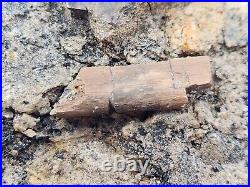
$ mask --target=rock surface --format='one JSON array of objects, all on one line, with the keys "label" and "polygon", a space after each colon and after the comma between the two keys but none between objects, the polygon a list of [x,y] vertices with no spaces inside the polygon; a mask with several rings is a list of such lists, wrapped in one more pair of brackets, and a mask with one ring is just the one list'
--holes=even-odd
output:
[{"label": "rock surface", "polygon": [[[2,53],[3,127],[3,183],[10,184],[72,184],[93,183],[168,184],[247,184],[248,174],[247,150],[248,132],[247,120],[248,116],[248,90],[247,11],[247,3],[128,3],[118,10],[119,19],[114,23],[110,24],[93,11],[86,11],[81,19],[70,18],[65,3],[3,3]],[[82,66],[118,66],[139,63],[149,63],[167,60],[174,57],[207,55],[211,57],[214,86],[210,92],[188,93],[190,104],[180,111],[172,111],[160,113],[146,113],[139,118],[115,114],[109,117],[72,120],[64,120],[50,116],[50,112],[68,84],[74,79]],[[100,172],[100,166],[103,160],[115,158],[118,154],[149,162],[146,172],[142,175],[138,172]],[[25,136],[27,129],[29,137]]]},{"label": "rock surface", "polygon": [[39,119],[37,119],[27,114],[22,114],[24,115],[19,115],[15,116],[14,120],[13,121],[13,127],[15,131],[23,132],[27,130],[28,129],[33,129],[36,125],[38,121],[39,123]]}]

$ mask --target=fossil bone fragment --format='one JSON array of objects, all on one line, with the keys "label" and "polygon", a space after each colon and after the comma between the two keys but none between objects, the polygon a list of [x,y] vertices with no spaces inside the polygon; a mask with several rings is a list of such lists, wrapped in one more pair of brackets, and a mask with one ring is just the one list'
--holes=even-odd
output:
[{"label": "fossil bone fragment", "polygon": [[209,56],[201,56],[197,57],[178,58],[167,61],[143,64],[138,64],[125,66],[103,67],[85,67],[81,69],[75,80],[72,81],[66,89],[59,101],[51,112],[51,115],[68,118],[86,116],[95,116],[104,114],[108,114],[112,112],[127,114],[148,111],[163,111],[173,109],[182,109],[188,101],[186,93],[186,89],[193,90],[209,88],[211,85],[211,77]]}]

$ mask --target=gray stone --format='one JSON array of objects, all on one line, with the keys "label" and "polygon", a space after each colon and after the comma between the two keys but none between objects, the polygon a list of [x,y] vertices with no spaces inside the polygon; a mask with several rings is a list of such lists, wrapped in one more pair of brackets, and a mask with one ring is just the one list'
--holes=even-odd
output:
[{"label": "gray stone", "polygon": [[[247,30],[248,26],[248,19],[247,12],[248,12],[247,8],[247,4],[244,5],[240,5],[236,7],[231,5],[232,6],[228,5],[226,6],[228,10],[225,17],[225,29],[224,33],[225,41],[226,46],[230,48],[235,47],[239,47],[246,46],[248,42]],[[230,24],[233,22],[235,24]]]},{"label": "gray stone", "polygon": [[27,114],[21,114],[23,115],[19,115],[15,116],[13,123],[13,124],[15,131],[22,132],[22,133],[26,131],[27,129],[31,129],[34,128],[39,121],[40,120],[39,118],[35,118]]}]

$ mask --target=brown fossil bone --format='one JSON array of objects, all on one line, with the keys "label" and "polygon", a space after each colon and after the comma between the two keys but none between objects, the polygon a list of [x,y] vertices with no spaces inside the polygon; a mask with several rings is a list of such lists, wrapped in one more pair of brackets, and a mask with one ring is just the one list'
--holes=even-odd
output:
[{"label": "brown fossil bone", "polygon": [[106,115],[112,112],[128,114],[147,111],[161,111],[173,109],[181,109],[188,101],[186,93],[186,89],[195,90],[209,88],[212,82],[209,57],[205,56],[196,57],[178,58],[167,61],[143,64],[138,64],[125,66],[103,67],[85,67],[81,69],[75,80],[73,80],[65,90],[59,101],[51,112],[51,115],[68,118],[85,116],[86,117],[106,114]]}]

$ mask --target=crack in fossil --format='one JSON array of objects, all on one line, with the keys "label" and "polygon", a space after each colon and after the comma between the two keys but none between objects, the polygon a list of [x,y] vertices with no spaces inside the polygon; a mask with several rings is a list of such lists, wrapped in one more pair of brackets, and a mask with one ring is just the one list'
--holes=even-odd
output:
[{"label": "crack in fossil", "polygon": [[176,88],[175,83],[175,79],[173,70],[171,62],[171,60],[166,61],[169,63],[170,71],[171,71],[172,83],[172,87],[175,88]]}]

